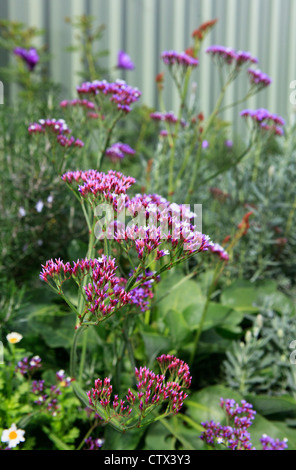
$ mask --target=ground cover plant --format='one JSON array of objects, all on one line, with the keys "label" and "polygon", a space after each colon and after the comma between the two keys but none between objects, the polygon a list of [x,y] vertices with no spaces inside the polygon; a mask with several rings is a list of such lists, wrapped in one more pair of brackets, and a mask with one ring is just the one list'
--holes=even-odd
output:
[{"label": "ground cover plant", "polygon": [[[159,51],[160,72],[155,79],[160,110],[141,105],[141,91],[120,78],[121,69],[131,73],[136,65],[125,51],[119,51],[116,72],[104,70],[100,61],[106,52],[97,50],[104,29],[92,18],[84,16],[67,22],[79,31],[78,44],[70,50],[83,55],[83,73],[74,98],[64,99],[64,89],[47,79],[45,50],[33,47],[37,31],[16,23],[1,22],[1,46],[7,50],[14,62],[2,72],[16,80],[20,90],[12,106],[1,107],[0,159],[2,180],[1,203],[0,419],[1,449],[48,450],[280,450],[296,448],[295,301],[295,198],[292,181],[296,171],[294,127],[267,109],[251,109],[244,107],[249,97],[272,85],[272,79],[259,69],[260,57],[216,44],[204,50],[203,41],[218,20],[207,21],[193,31],[187,51]],[[195,78],[204,60],[214,60],[222,88],[209,117],[200,108]],[[235,106],[246,127],[245,136],[231,136],[231,123],[224,123],[221,112],[228,106]],[[179,94],[179,107],[175,112],[165,109],[163,94],[168,74]],[[225,104],[228,89],[244,75],[250,84],[238,103]]]}]

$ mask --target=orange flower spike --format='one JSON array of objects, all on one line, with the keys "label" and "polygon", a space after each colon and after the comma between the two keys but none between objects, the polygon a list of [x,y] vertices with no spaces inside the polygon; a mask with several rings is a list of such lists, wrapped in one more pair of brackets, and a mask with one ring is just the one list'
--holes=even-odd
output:
[{"label": "orange flower spike", "polygon": [[242,235],[245,235],[247,232],[250,226],[249,221],[249,217],[254,214],[253,213],[251,210],[250,212],[246,213],[243,217],[242,221],[238,226],[239,229],[243,229],[243,231]]},{"label": "orange flower spike", "polygon": [[192,36],[193,38],[198,40],[201,41],[203,40],[205,36],[213,26],[217,23],[218,19],[213,19],[215,20],[212,20],[205,22],[201,25],[197,29],[193,31]]},{"label": "orange flower spike", "polygon": [[161,91],[163,88],[164,76],[164,72],[157,74],[155,78],[155,81],[157,85],[158,90]]}]

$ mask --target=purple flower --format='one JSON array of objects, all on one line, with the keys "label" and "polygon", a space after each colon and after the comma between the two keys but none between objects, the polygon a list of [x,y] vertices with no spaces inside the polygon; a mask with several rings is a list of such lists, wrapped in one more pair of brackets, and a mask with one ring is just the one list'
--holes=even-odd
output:
[{"label": "purple flower", "polygon": [[169,50],[171,51],[164,51],[161,56],[162,59],[165,64],[171,66],[176,64],[185,67],[185,68],[191,66],[191,67],[195,67],[199,65],[199,61],[195,58],[190,56],[184,52],[179,53],[173,50]]},{"label": "purple flower", "polygon": [[131,59],[129,55],[125,52],[121,50],[118,53],[118,57],[117,68],[119,68],[127,70],[132,70],[135,68],[134,64]]},{"label": "purple flower", "polygon": [[270,77],[266,74],[258,70],[253,69],[249,68],[248,71],[250,82],[252,85],[256,86],[261,89],[270,85],[272,81]]},{"label": "purple flower", "polygon": [[252,120],[261,130],[274,132],[277,135],[283,135],[284,132],[282,128],[285,124],[285,120],[280,116],[276,114],[272,113],[267,110],[263,108],[260,108],[256,110],[245,109],[239,114],[243,117],[248,117],[252,119]]},{"label": "purple flower", "polygon": [[135,151],[128,145],[120,142],[114,144],[106,150],[106,155],[113,161],[124,158],[126,154],[129,155],[134,155]]},{"label": "purple flower", "polygon": [[87,94],[94,95],[101,94],[101,96],[109,96],[110,101],[117,104],[117,109],[123,111],[127,113],[131,111],[131,104],[135,102],[140,98],[141,92],[136,88],[131,87],[123,80],[117,79],[114,83],[110,83],[105,80],[100,81],[96,80],[92,82],[83,82],[77,89],[79,96]]},{"label": "purple flower", "polygon": [[26,63],[30,71],[32,71],[35,67],[39,60],[39,56],[36,50],[37,49],[31,48],[29,50],[19,47],[14,48],[14,53],[23,59]]},{"label": "purple flower", "polygon": [[39,122],[35,122],[30,124],[27,131],[31,134],[43,133],[48,132],[52,134],[56,135],[56,139],[59,144],[63,147],[69,147],[74,145],[76,147],[83,147],[84,143],[80,139],[76,139],[72,136],[68,137],[65,134],[69,135],[71,132],[66,123],[64,119],[40,119]]},{"label": "purple flower", "polygon": [[285,437],[282,442],[278,439],[274,439],[269,436],[265,434],[263,434],[260,440],[263,450],[283,450],[287,448],[288,447],[287,444],[288,441]]},{"label": "purple flower", "polygon": [[232,65],[234,63],[237,68],[244,64],[251,63],[255,64],[258,63],[257,58],[253,57],[249,52],[237,51],[231,48],[218,45],[214,45],[207,48],[206,52],[219,59],[219,63],[222,64],[224,63],[228,65]]}]

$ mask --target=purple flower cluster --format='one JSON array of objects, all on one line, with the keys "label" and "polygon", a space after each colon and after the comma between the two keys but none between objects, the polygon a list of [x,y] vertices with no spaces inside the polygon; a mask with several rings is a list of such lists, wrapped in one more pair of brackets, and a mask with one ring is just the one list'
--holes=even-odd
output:
[{"label": "purple flower cluster", "polygon": [[98,438],[95,439],[90,436],[85,441],[86,448],[83,450],[99,450],[104,444],[104,439]]},{"label": "purple flower cluster", "polygon": [[250,79],[251,84],[254,85],[260,89],[269,86],[272,82],[271,78],[266,74],[257,69],[258,70],[249,68],[248,72]]},{"label": "purple flower cluster", "polygon": [[135,150],[131,148],[128,144],[123,144],[125,143],[118,142],[109,147],[106,151],[106,155],[113,161],[117,161],[118,159],[122,159],[127,155],[133,155],[135,154]]},{"label": "purple flower cluster", "polygon": [[284,119],[280,116],[276,114],[271,113],[267,110],[263,108],[260,108],[256,110],[245,109],[239,114],[243,117],[248,117],[254,122],[256,126],[265,131],[269,131],[281,136],[284,132],[283,127],[285,123]]},{"label": "purple flower cluster", "polygon": [[[152,271],[146,270],[145,274],[140,274],[136,279],[136,283],[140,282],[140,286],[130,290],[130,297],[129,304],[134,305],[139,308],[143,313],[150,308],[150,301],[154,296],[152,289],[153,283],[160,280],[159,276],[154,276],[154,273]],[[120,282],[123,287],[125,287],[127,283],[127,279],[123,278],[120,278]],[[133,272],[131,272],[130,277],[132,276]]]},{"label": "purple flower cluster", "polygon": [[30,359],[28,357],[24,357],[22,360],[18,361],[16,368],[16,371],[21,373],[23,375],[30,374],[28,373],[33,373],[38,369],[41,367],[41,363],[42,361],[40,357],[39,356],[35,356]]},{"label": "purple flower cluster", "polygon": [[76,139],[72,136],[69,135],[71,132],[66,123],[64,119],[40,119],[38,123],[34,122],[29,125],[28,130],[30,134],[47,133],[52,134],[56,137],[56,141],[63,147],[69,147],[73,145],[76,147],[83,147],[84,143],[80,139]]},{"label": "purple flower cluster", "polygon": [[233,425],[228,425],[224,426],[213,421],[201,423],[205,430],[200,437],[211,446],[215,446],[217,444],[222,444],[226,447],[232,450],[254,450],[254,449],[250,440],[250,435],[247,430],[251,425],[256,413],[252,408],[252,405],[243,400],[242,400],[240,405],[230,398],[225,400],[221,398],[221,406],[225,411],[229,421]]},{"label": "purple flower cluster", "polygon": [[75,99],[71,100],[64,100],[60,102],[60,107],[65,108],[70,107],[74,107],[79,106],[83,107],[87,109],[91,109],[91,110],[95,109],[95,104],[92,102],[85,99]]},{"label": "purple flower cluster", "polygon": [[[87,392],[90,406],[96,408],[97,403],[103,407],[108,418],[117,417],[130,417],[134,409],[138,419],[144,418],[148,412],[157,406],[167,402],[167,413],[178,413],[188,395],[181,389],[190,387],[191,383],[191,379],[188,365],[176,357],[163,355],[156,359],[162,369],[162,374],[157,374],[145,367],[135,368],[135,376],[137,383],[137,392],[133,393],[129,388],[125,400],[119,400],[119,396],[115,394],[112,400],[112,386],[109,378],[105,378],[103,382],[99,377],[95,382],[95,386],[91,390]],[[168,371],[169,377],[166,382],[165,375]]]},{"label": "purple flower cluster", "polygon": [[206,49],[207,53],[211,54],[211,56],[219,59],[220,63],[225,63],[229,65],[235,64],[236,67],[239,67],[245,64],[250,63],[257,64],[258,62],[257,58],[253,57],[249,52],[237,51],[231,48],[218,45],[213,45]]},{"label": "purple flower cluster", "polygon": [[[227,448],[233,450],[256,450],[256,448],[252,446],[250,434],[248,430],[252,424],[255,417],[256,413],[251,404],[246,402],[245,400],[241,400],[241,404],[236,403],[234,399],[225,399],[221,398],[220,403],[221,407],[225,412],[228,424],[223,426],[219,422],[209,421],[201,423],[205,430],[200,437],[204,441],[211,446],[217,448],[216,445],[222,445]],[[287,440],[279,441],[278,439],[274,440],[264,434],[260,440],[264,451],[266,449],[281,450],[287,447]]]},{"label": "purple flower cluster", "polygon": [[84,198],[91,197],[91,200],[96,200],[96,202],[105,201],[112,203],[114,208],[117,209],[117,197],[125,195],[127,190],[135,183],[135,179],[131,177],[125,177],[122,173],[111,170],[107,173],[100,172],[96,170],[91,170],[83,171],[70,171],[62,175],[62,180],[70,184],[74,182],[79,183],[78,188],[80,195]]},{"label": "purple flower cluster", "polygon": [[[120,279],[115,275],[117,268],[114,260],[103,255],[100,259],[86,259],[79,260],[71,265],[69,262],[65,263],[59,259],[47,261],[40,274],[40,278],[49,283],[49,279],[53,280],[60,292],[64,282],[73,277],[81,286],[83,278],[89,273],[91,280],[84,288],[87,306],[84,315],[89,311],[99,321],[104,317],[113,313],[117,309],[130,302],[131,294],[126,292],[122,286]],[[79,315],[80,321],[83,317]]]},{"label": "purple flower cluster", "polygon": [[110,97],[110,101],[115,103],[117,105],[117,109],[123,111],[127,113],[131,111],[131,106],[129,106],[140,99],[141,93],[138,88],[134,88],[130,86],[123,80],[118,79],[114,82],[110,83],[105,80],[100,81],[96,80],[92,82],[85,82],[78,86],[77,89],[78,94],[81,95],[87,94],[94,95],[106,96]]},{"label": "purple flower cluster", "polygon": [[161,55],[161,57],[166,65],[172,66],[175,65],[179,65],[186,68],[189,67],[194,67],[198,66],[199,62],[198,59],[195,58],[191,56],[184,52],[179,53],[173,50],[169,51],[164,51]]},{"label": "purple flower cluster", "polygon": [[34,401],[35,404],[40,406],[43,410],[49,412],[52,416],[56,416],[60,408],[58,400],[58,396],[61,395],[61,390],[55,385],[51,386],[49,392],[45,394],[44,387],[44,381],[39,381],[32,384],[32,391],[36,397]]},{"label": "purple flower cluster", "polygon": [[213,253],[218,255],[220,259],[224,261],[228,261],[229,260],[229,256],[222,246],[217,243],[210,243],[209,246],[209,250]]},{"label": "purple flower cluster", "polygon": [[44,384],[45,384],[44,380],[33,380],[32,383],[31,390],[33,394],[38,394],[44,391]]},{"label": "purple flower cluster", "polygon": [[25,49],[20,47],[16,47],[14,50],[14,54],[15,54],[23,59],[26,63],[30,71],[33,71],[39,61],[39,56],[35,48]]},{"label": "purple flower cluster", "polygon": [[128,304],[131,298],[131,294],[127,293],[120,284],[120,278],[116,277],[115,274],[117,268],[115,265],[115,260],[108,259],[104,256],[99,260],[97,264],[93,269],[91,275],[92,281],[84,288],[88,304],[88,310],[99,319],[112,314],[117,309],[124,305]]},{"label": "purple flower cluster", "polygon": [[269,436],[265,434],[261,437],[260,441],[262,445],[262,449],[265,450],[283,450],[287,448],[288,447],[287,445],[288,439],[286,439],[286,438],[281,441],[278,439],[274,439]]},{"label": "purple flower cluster", "polygon": [[58,398],[62,393],[61,388],[68,388],[73,379],[66,377],[65,373],[62,369],[56,373],[57,384],[51,386],[45,391],[45,384],[44,380],[36,380],[32,381],[31,392],[35,395],[36,399],[35,398],[34,403],[38,405],[45,411],[49,412],[52,416],[56,416],[59,411],[60,407],[59,403]]},{"label": "purple flower cluster", "polygon": [[195,253],[208,250],[210,242],[209,237],[197,231],[190,221],[195,214],[191,213],[185,205],[172,204],[164,198],[158,195],[137,194],[134,198],[127,200],[126,205],[127,209],[132,216],[137,213],[142,215],[136,219],[136,223],[129,223],[127,227],[119,224],[115,227],[114,238],[122,247],[127,252],[131,249],[135,249],[139,259],[144,260],[153,252],[156,260],[164,256],[169,255],[171,261],[178,259],[180,261]]},{"label": "purple flower cluster", "polygon": [[[168,112],[163,112],[165,113],[159,112],[154,112],[150,114],[150,118],[156,121],[167,122],[170,124],[176,124],[178,121],[178,119],[172,111]],[[180,123],[184,128],[186,125],[186,123],[183,118],[182,120],[181,118]]]}]

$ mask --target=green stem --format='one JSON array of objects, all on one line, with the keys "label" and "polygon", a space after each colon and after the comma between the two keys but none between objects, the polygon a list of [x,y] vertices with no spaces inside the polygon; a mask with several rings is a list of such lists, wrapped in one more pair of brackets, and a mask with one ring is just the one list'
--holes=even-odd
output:
[{"label": "green stem", "polygon": [[202,180],[199,184],[199,186],[201,186],[205,184],[211,180],[215,178],[221,174],[235,166],[248,154],[251,149],[253,145],[253,143],[250,143],[249,145],[240,156],[228,165],[224,167],[208,177],[204,180]]},{"label": "green stem", "polygon": [[255,154],[254,164],[252,176],[252,182],[256,182],[256,181],[258,174],[258,170],[260,162],[260,158],[262,149],[262,144],[260,144],[258,143]]},{"label": "green stem", "polygon": [[98,425],[97,419],[95,422],[90,428],[80,443],[76,450],[81,450],[81,449],[85,443],[85,442],[87,439]]},{"label": "green stem", "polygon": [[191,193],[192,193],[198,172],[201,160],[202,150],[202,146],[201,144],[218,113],[224,98],[227,88],[231,82],[233,78],[229,77],[222,89],[219,96],[213,111],[208,120],[201,134],[200,139],[200,144],[198,154],[195,162],[195,166],[193,170],[192,175],[191,181],[189,187],[188,194],[186,200],[187,203],[190,199]]},{"label": "green stem", "polygon": [[81,355],[80,363],[79,368],[79,378],[78,380],[81,385],[82,380],[82,376],[84,368],[85,363],[87,346],[88,342],[87,338],[88,336],[88,330],[86,330],[85,335],[84,333],[83,339]]},{"label": "green stem", "polygon": [[168,196],[172,195],[174,190],[174,165],[176,149],[176,142],[179,129],[183,110],[185,106],[187,93],[191,71],[192,71],[189,66],[186,72],[183,88],[182,92],[180,89],[180,96],[181,100],[178,115],[178,119],[175,128],[175,137],[173,141],[173,145],[171,148],[170,160],[169,165],[169,181]]},{"label": "green stem", "polygon": [[77,345],[79,337],[82,333],[86,327],[87,326],[82,325],[77,329],[75,331],[73,339],[72,344],[70,355],[70,376],[73,378],[75,378],[76,373],[75,368],[76,370],[76,359]]},{"label": "green stem", "polygon": [[122,118],[123,114],[123,112],[121,109],[117,114],[114,119],[110,125],[109,129],[108,129],[103,147],[100,153],[99,154],[97,164],[97,169],[99,169],[103,158],[107,149],[109,145],[112,133],[114,128],[118,121]]}]

